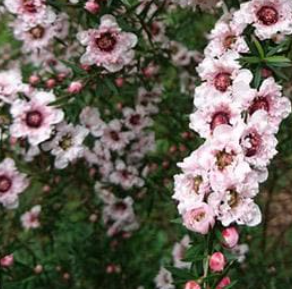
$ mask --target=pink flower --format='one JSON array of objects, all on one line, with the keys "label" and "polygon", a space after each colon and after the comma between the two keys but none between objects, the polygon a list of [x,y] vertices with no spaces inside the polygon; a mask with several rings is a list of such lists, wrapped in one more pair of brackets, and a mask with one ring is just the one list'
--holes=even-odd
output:
[{"label": "pink flower", "polygon": [[110,72],[116,72],[122,69],[122,67],[131,63],[134,57],[134,52],[132,48],[137,45],[137,39],[136,35],[132,33],[122,32],[115,18],[111,15],[105,15],[101,18],[101,22],[98,29],[92,29],[78,33],[77,37],[82,45],[86,46],[86,52],[81,58],[81,63],[84,64],[91,65],[96,64],[97,66],[101,66],[105,68]]},{"label": "pink flower", "polygon": [[151,126],[153,122],[152,121],[148,116],[146,110],[143,106],[138,106],[134,109],[127,107],[123,109],[123,113],[125,120],[124,120],[126,127],[133,131],[137,133],[141,132],[144,128]]},{"label": "pink flower", "polygon": [[208,204],[214,208],[215,214],[218,220],[222,222],[223,226],[229,226],[231,223],[235,222],[240,225],[255,226],[261,223],[262,217],[259,207],[255,204],[253,200],[250,196],[250,192],[248,190],[244,191],[245,187],[241,188],[241,184],[237,184],[237,188],[232,186],[225,191],[211,193],[208,199]]},{"label": "pink flower", "polygon": [[56,16],[54,12],[46,6],[45,1],[41,0],[4,0],[4,4],[7,9],[10,13],[17,14],[19,18],[23,20],[27,23],[32,24],[39,21],[46,22],[44,21],[53,22]]},{"label": "pink flower", "polygon": [[226,264],[226,260],[224,256],[221,252],[215,252],[215,254],[214,252],[210,258],[209,263],[209,265],[210,269],[214,272],[221,272],[223,271]]},{"label": "pink flower", "polygon": [[98,137],[102,136],[103,132],[104,129],[106,125],[102,119],[101,119],[99,110],[97,109],[98,108],[86,106],[88,107],[84,107],[79,117],[80,119],[80,123],[86,127],[90,132],[93,136]]},{"label": "pink flower", "polygon": [[82,83],[79,81],[73,81],[75,82],[71,82],[67,90],[70,94],[78,94],[80,91],[81,93],[81,91],[83,87]]},{"label": "pink flower", "polygon": [[242,128],[238,127],[238,132],[241,134],[239,142],[244,152],[246,161],[252,165],[256,167],[264,167],[269,165],[270,161],[277,153],[276,147],[278,143],[277,139],[273,133],[275,131],[274,127],[270,125],[268,113],[264,110],[258,110],[251,115],[246,124],[241,127]]},{"label": "pink flower", "polygon": [[163,267],[161,267],[158,274],[155,278],[154,281],[157,289],[175,289],[175,287],[173,284],[173,279],[172,275],[168,270]]},{"label": "pink flower", "polygon": [[11,255],[7,255],[0,259],[0,263],[1,267],[3,267],[7,268],[12,266],[14,262],[14,258],[13,254],[9,254]]},{"label": "pink flower", "polygon": [[58,30],[59,26],[60,19],[53,18],[48,21],[43,21],[43,19],[33,22],[25,22],[22,18],[18,18],[13,22],[12,26],[14,30],[14,35],[17,40],[23,41],[23,51],[27,53],[28,52],[38,52],[38,50],[43,49],[47,47],[51,44],[55,37],[62,38],[62,36]]},{"label": "pink flower", "polygon": [[174,266],[178,268],[190,268],[191,264],[192,263],[183,261],[185,254],[187,250],[190,246],[190,237],[187,235],[185,235],[181,241],[177,243],[175,243],[172,253],[173,258]]},{"label": "pink flower", "polygon": [[114,171],[110,174],[109,179],[110,182],[114,184],[119,185],[125,190],[130,189],[133,187],[142,187],[144,184],[144,180],[139,177],[139,173],[136,167],[127,165],[122,161],[121,160],[117,160],[115,166]]},{"label": "pink flower", "polygon": [[179,3],[181,7],[185,7],[189,6],[193,8],[195,10],[199,5],[200,9],[209,11],[214,9],[219,2],[219,0],[183,0],[179,2]]},{"label": "pink flower", "polygon": [[3,102],[11,104],[18,96],[18,93],[28,93],[29,89],[28,85],[24,84],[22,81],[22,77],[20,72],[17,68],[12,70],[4,71],[0,72],[0,98]]},{"label": "pink flower", "polygon": [[210,41],[208,45],[205,50],[205,55],[208,56],[217,57],[221,56],[225,53],[230,50],[240,53],[246,53],[250,51],[242,35],[242,32],[231,25],[226,23],[222,21],[218,21],[215,27],[211,32],[209,37]]},{"label": "pink flower", "polygon": [[85,9],[89,12],[93,14],[97,14],[98,13],[100,9],[100,5],[94,0],[88,0],[85,4]]},{"label": "pink flower", "polygon": [[178,209],[180,213],[183,213],[186,207],[188,207],[188,203],[193,201],[202,202],[205,196],[210,192],[210,188],[209,177],[207,171],[201,167],[196,166],[196,160],[198,156],[197,150],[191,156],[185,159],[183,163],[179,164],[180,167],[182,167],[185,173],[174,176],[175,184],[174,192],[173,198],[179,201]]},{"label": "pink flower", "polygon": [[189,204],[189,208],[187,209],[183,215],[183,225],[188,229],[195,232],[202,234],[207,234],[214,225],[215,224],[214,213],[212,207],[202,202],[200,203],[196,202],[192,204]]},{"label": "pink flower", "polygon": [[34,206],[30,211],[28,211],[21,216],[21,221],[22,225],[26,230],[33,229],[40,227],[39,216],[41,212],[41,207],[40,205],[36,205],[38,206]]},{"label": "pink flower", "polygon": [[269,125],[271,126],[274,133],[278,132],[280,122],[285,118],[291,113],[291,103],[288,98],[282,96],[282,87],[275,82],[274,78],[270,77],[263,82],[258,92],[254,96],[254,97],[247,102],[247,107],[249,115],[253,115],[257,110],[263,110],[267,112]]},{"label": "pink flower", "polygon": [[271,39],[278,34],[290,35],[292,32],[292,28],[291,24],[292,18],[292,5],[291,1],[287,0],[253,0],[246,3],[242,4],[240,10],[235,13],[234,12],[233,23],[236,27],[242,31],[246,28],[248,24],[252,24],[255,28],[255,34],[262,40]]},{"label": "pink flower", "polygon": [[226,101],[231,100],[234,106],[241,107],[244,100],[249,100],[254,97],[256,91],[249,86],[253,78],[253,74],[247,69],[242,69],[242,68],[237,60],[241,57],[238,53],[233,51],[229,51],[217,58],[207,57],[198,65],[197,71],[204,82],[196,88],[194,103],[197,108],[208,106],[218,99],[219,101],[223,99]]},{"label": "pink flower", "polygon": [[201,289],[201,286],[195,281],[189,281],[185,284],[184,289]]},{"label": "pink flower", "polygon": [[132,132],[126,132],[122,131],[122,124],[119,120],[115,119],[110,122],[105,128],[101,139],[102,143],[106,146],[111,150],[116,151],[120,151],[125,148],[127,144],[129,144],[130,140],[133,139],[134,135]]},{"label": "pink flower", "polygon": [[18,199],[18,195],[22,193],[28,187],[29,183],[27,179],[25,174],[22,174],[18,172],[13,160],[9,158],[5,158],[0,164],[0,203],[5,207],[9,209],[17,208],[19,203]]},{"label": "pink flower", "polygon": [[231,281],[229,277],[224,277],[217,286],[216,289],[223,289],[232,283],[231,282]]},{"label": "pink flower", "polygon": [[123,199],[117,199],[114,195],[110,194],[104,201],[107,203],[103,210],[103,220],[105,225],[109,227],[107,233],[110,237],[111,236],[115,235],[121,232],[130,232],[138,229],[139,225],[137,221],[133,207],[134,202],[132,198],[128,197]]},{"label": "pink flower", "polygon": [[13,117],[13,123],[10,128],[10,132],[13,137],[18,138],[23,138],[27,137],[30,144],[35,146],[46,140],[50,138],[52,132],[55,124],[59,123],[64,119],[64,114],[62,110],[54,108],[54,106],[49,105],[56,100],[56,96],[51,92],[37,91],[32,94],[30,101],[21,100],[19,99],[14,102],[11,108],[11,113]]},{"label": "pink flower", "polygon": [[47,142],[43,143],[42,148],[47,151],[51,151],[51,154],[55,156],[55,167],[59,169],[65,169],[69,164],[82,157],[84,153],[85,147],[83,143],[89,132],[86,128],[80,125],[75,126],[74,127],[72,123],[70,124],[63,122],[56,126],[57,133],[53,139]]},{"label": "pink flower", "polygon": [[225,247],[230,248],[234,248],[238,243],[239,239],[239,235],[238,230],[234,227],[231,227],[224,229],[222,232],[223,243]]},{"label": "pink flower", "polygon": [[213,102],[207,103],[203,106],[194,112],[190,117],[190,128],[197,132],[201,137],[206,138],[210,137],[213,133],[216,128],[221,125],[226,125],[235,126],[241,119],[241,110],[239,106],[226,96],[225,98],[221,97],[222,98],[214,98]]}]

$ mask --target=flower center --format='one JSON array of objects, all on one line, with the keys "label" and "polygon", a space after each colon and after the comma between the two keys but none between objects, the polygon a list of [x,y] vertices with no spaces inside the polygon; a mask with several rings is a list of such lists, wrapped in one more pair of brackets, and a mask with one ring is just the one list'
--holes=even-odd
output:
[{"label": "flower center", "polygon": [[223,170],[226,167],[232,164],[234,155],[231,153],[227,153],[224,149],[223,151],[219,151],[216,156],[216,164],[219,169],[219,170]]},{"label": "flower center", "polygon": [[35,40],[36,39],[42,39],[45,33],[45,29],[41,26],[39,25],[29,30],[29,32]]},{"label": "flower center", "polygon": [[159,34],[161,30],[158,24],[154,22],[153,24],[152,22],[151,28],[151,32],[153,36],[155,36],[159,35]]},{"label": "flower center", "polygon": [[199,191],[200,185],[202,184],[203,180],[202,176],[196,176],[193,181],[193,191],[194,189],[195,193],[198,193]]},{"label": "flower center", "polygon": [[104,33],[100,36],[101,37],[95,39],[95,42],[99,49],[106,52],[109,52],[113,50],[117,42],[116,38],[110,33],[108,32]]},{"label": "flower center", "polygon": [[72,135],[68,133],[69,134],[64,135],[59,143],[60,147],[65,151],[69,149],[71,147],[72,147],[73,142],[72,139]]},{"label": "flower center", "polygon": [[11,179],[4,175],[1,175],[0,178],[0,192],[1,194],[5,193],[11,188],[12,184],[12,183]]},{"label": "flower center", "polygon": [[122,211],[122,212],[126,210],[127,208],[127,206],[124,202],[120,201],[116,203],[115,204],[114,206],[117,211]]},{"label": "flower center", "polygon": [[40,112],[35,110],[36,111],[31,111],[26,114],[26,123],[29,127],[34,128],[39,128],[41,125],[43,121],[43,117],[41,113]]},{"label": "flower center", "polygon": [[26,12],[31,13],[36,13],[37,11],[36,7],[33,0],[23,0],[23,6]]},{"label": "flower center", "polygon": [[210,125],[212,131],[218,126],[224,124],[229,124],[229,120],[230,118],[229,114],[225,112],[218,112],[214,114]]},{"label": "flower center", "polygon": [[140,120],[141,118],[139,114],[136,114],[131,116],[129,121],[132,125],[136,125],[140,124]]},{"label": "flower center", "polygon": [[254,131],[255,132],[251,132],[243,139],[248,143],[248,147],[245,148],[245,156],[247,157],[251,157],[255,155],[256,155],[257,152],[261,143],[261,139],[259,134],[258,133]]},{"label": "flower center", "polygon": [[269,103],[267,99],[263,97],[259,97],[254,100],[249,109],[249,114],[251,115],[258,110],[262,109],[268,112],[269,112],[270,108],[270,107]]},{"label": "flower center", "polygon": [[231,74],[223,72],[218,74],[217,74],[214,80],[214,85],[216,89],[222,92],[225,92],[231,84],[231,80],[230,75]]},{"label": "flower center", "polygon": [[119,134],[115,131],[111,131],[110,134],[110,135],[112,139],[112,140],[117,141],[121,140],[120,139],[120,138]]},{"label": "flower center", "polygon": [[230,35],[226,37],[223,41],[223,45],[225,49],[230,49],[232,45],[236,42],[236,36],[232,35]]},{"label": "flower center", "polygon": [[198,212],[197,210],[193,213],[195,213],[194,218],[195,221],[198,222],[202,221],[205,217],[206,216],[205,212],[200,210]]},{"label": "flower center", "polygon": [[229,195],[228,205],[232,208],[235,208],[239,203],[239,194],[234,190],[230,190]]},{"label": "flower center", "polygon": [[257,12],[257,16],[260,21],[264,24],[268,26],[272,25],[278,22],[279,16],[278,11],[274,8],[270,6],[264,6]]}]

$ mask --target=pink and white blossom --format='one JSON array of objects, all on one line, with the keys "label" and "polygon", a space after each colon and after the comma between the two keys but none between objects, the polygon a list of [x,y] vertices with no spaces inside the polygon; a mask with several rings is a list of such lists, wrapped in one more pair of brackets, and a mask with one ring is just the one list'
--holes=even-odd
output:
[{"label": "pink and white blossom", "polygon": [[110,72],[116,72],[122,69],[126,65],[131,63],[135,54],[133,49],[136,45],[138,40],[136,35],[132,33],[122,31],[113,15],[104,15],[101,19],[100,25],[98,29],[92,29],[85,31],[79,32],[77,36],[78,39],[82,45],[86,46],[86,51],[80,60],[82,64],[102,66]]},{"label": "pink and white blossom", "polygon": [[89,132],[86,128],[80,125],[75,126],[72,124],[68,124],[64,122],[56,126],[56,134],[53,139],[47,142],[42,145],[43,149],[50,152],[55,158],[55,167],[59,169],[63,169],[67,167],[71,163],[75,161],[79,158],[83,157],[84,152],[85,148],[83,143]]},{"label": "pink and white blossom", "polygon": [[30,210],[25,213],[21,216],[21,221],[23,228],[27,229],[25,230],[34,229],[40,227],[39,215],[40,215],[42,209],[40,205],[36,205]]},{"label": "pink and white blossom", "polygon": [[29,184],[29,182],[26,175],[19,172],[16,167],[14,160],[9,158],[5,158],[0,164],[0,203],[5,207],[9,209],[13,209],[18,207],[19,201],[19,195],[25,191]]},{"label": "pink and white blossom", "polygon": [[31,145],[35,146],[41,143],[50,138],[55,125],[61,122],[64,118],[64,114],[62,110],[58,109],[51,105],[56,99],[55,95],[51,92],[39,91],[35,91],[31,96],[29,101],[18,99],[14,101],[10,110],[13,118],[13,123],[10,128],[10,132],[12,137],[19,138],[27,138]]}]

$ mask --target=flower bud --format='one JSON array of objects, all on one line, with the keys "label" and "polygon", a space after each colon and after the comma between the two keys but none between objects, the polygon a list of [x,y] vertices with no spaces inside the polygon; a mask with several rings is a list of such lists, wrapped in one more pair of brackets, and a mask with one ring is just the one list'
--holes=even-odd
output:
[{"label": "flower bud", "polygon": [[35,274],[41,274],[43,271],[43,266],[39,264],[35,266],[34,270]]},{"label": "flower bud", "polygon": [[56,80],[54,79],[48,79],[46,82],[46,86],[49,90],[50,89],[54,88],[56,84]]},{"label": "flower bud", "polygon": [[235,247],[238,243],[239,239],[239,235],[238,230],[234,227],[231,227],[227,228],[222,231],[223,245],[228,248],[230,249]]},{"label": "flower bud", "polygon": [[116,86],[120,88],[121,87],[124,85],[124,78],[120,77],[116,79],[115,78],[115,82]]},{"label": "flower bud", "polygon": [[216,289],[223,289],[227,286],[231,284],[231,281],[229,277],[224,277],[217,286]]},{"label": "flower bud", "polygon": [[189,281],[185,284],[184,289],[201,289],[201,286],[195,281]]},{"label": "flower bud", "polygon": [[14,258],[12,254],[8,255],[7,255],[0,259],[0,263],[1,267],[5,267],[7,268],[12,266],[14,262]]},{"label": "flower bud", "polygon": [[221,252],[215,252],[211,257],[209,261],[209,265],[210,269],[214,272],[222,272],[224,269],[226,262],[226,260],[224,256]]},{"label": "flower bud", "polygon": [[100,9],[100,5],[93,0],[94,1],[90,0],[88,1],[87,1],[85,5],[85,9],[92,14],[96,14],[98,13]]},{"label": "flower bud", "polygon": [[69,86],[67,90],[70,94],[76,94],[80,92],[82,90],[83,86],[81,82],[77,81],[73,82],[69,85]]},{"label": "flower bud", "polygon": [[29,78],[29,82],[31,85],[35,85],[39,83],[40,79],[40,77],[36,75],[31,75]]}]

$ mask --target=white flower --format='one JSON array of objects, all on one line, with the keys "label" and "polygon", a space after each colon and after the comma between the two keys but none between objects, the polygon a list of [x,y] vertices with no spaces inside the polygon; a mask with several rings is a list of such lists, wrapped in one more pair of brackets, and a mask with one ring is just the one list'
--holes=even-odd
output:
[{"label": "white flower", "polygon": [[71,163],[77,159],[83,156],[85,147],[84,148],[83,142],[89,132],[87,129],[80,125],[74,126],[72,124],[60,123],[56,128],[57,132],[54,138],[50,141],[43,144],[42,146],[44,150],[51,151],[51,154],[55,156],[55,167],[59,169],[63,169],[67,167]]}]

